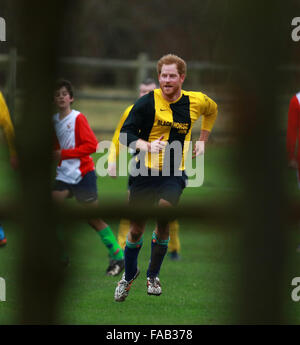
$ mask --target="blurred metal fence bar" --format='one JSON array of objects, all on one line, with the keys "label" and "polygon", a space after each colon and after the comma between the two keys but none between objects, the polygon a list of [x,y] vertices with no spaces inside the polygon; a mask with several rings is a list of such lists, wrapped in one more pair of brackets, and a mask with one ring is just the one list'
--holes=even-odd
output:
[{"label": "blurred metal fence bar", "polygon": [[63,23],[65,11],[65,1],[42,2],[34,0],[26,1],[14,1],[15,10],[18,15],[16,19],[17,25],[17,35],[22,38],[20,46],[20,54],[24,57],[25,61],[20,68],[25,91],[20,122],[16,134],[20,165],[21,193],[21,212],[19,216],[23,231],[22,236],[23,240],[19,275],[21,310],[18,323],[25,324],[49,324],[57,322],[58,297],[62,282],[62,278],[58,269],[58,241],[56,236],[56,231],[58,219],[52,206],[51,193],[51,157],[53,141],[52,119],[53,109],[53,87],[57,72],[57,49],[60,43],[60,28]]},{"label": "blurred metal fence bar", "polygon": [[[243,233],[243,239],[241,246],[239,322],[250,324],[278,324],[286,322],[283,307],[286,302],[282,298],[283,281],[285,264],[285,244],[288,233],[286,226],[288,222],[285,196],[283,190],[283,183],[284,155],[277,135],[280,124],[278,106],[281,87],[278,77],[278,66],[283,65],[289,52],[281,46],[286,32],[285,28],[288,21],[287,15],[289,7],[287,2],[283,9],[278,3],[270,1],[258,2],[241,2],[233,0],[231,4],[230,30],[227,34],[231,39],[231,45],[233,49],[232,62],[238,66],[240,72],[238,76],[240,87],[237,91],[239,99],[236,110],[236,122],[239,133],[239,141],[240,159],[237,163],[237,168],[243,181],[244,187],[242,191],[243,199],[239,211],[242,216],[241,229]],[[276,19],[281,12],[280,22]]]},{"label": "blurred metal fence bar", "polygon": [[[71,219],[75,221],[80,221],[98,217],[107,219],[116,220],[123,218],[136,218],[147,219],[159,217],[166,220],[176,214],[176,218],[194,221],[203,221],[209,224],[217,224],[231,225],[238,226],[243,218],[243,213],[237,211],[241,205],[241,200],[239,196],[235,199],[225,199],[220,202],[201,202],[201,200],[197,200],[197,203],[189,203],[169,209],[163,210],[157,207],[148,207],[145,205],[138,206],[133,209],[123,202],[117,201],[108,201],[96,208],[86,210],[79,206],[73,205],[64,205],[55,211],[61,222],[67,222]],[[20,221],[20,213],[24,204],[12,200],[0,201],[0,219],[10,219],[16,221]],[[287,225],[296,225],[300,220],[300,216],[299,212],[300,206],[299,202],[294,201],[293,203],[289,203],[289,207],[286,212]],[[290,231],[287,228],[287,233]]]}]

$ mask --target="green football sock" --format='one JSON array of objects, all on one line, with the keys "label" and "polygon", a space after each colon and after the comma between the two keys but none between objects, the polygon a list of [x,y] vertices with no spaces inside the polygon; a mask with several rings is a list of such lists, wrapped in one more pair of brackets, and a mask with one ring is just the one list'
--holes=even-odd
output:
[{"label": "green football sock", "polygon": [[118,243],[114,235],[109,226],[97,232],[99,235],[102,241],[108,249],[110,258],[116,260],[120,260],[124,259],[124,254],[122,249]]}]

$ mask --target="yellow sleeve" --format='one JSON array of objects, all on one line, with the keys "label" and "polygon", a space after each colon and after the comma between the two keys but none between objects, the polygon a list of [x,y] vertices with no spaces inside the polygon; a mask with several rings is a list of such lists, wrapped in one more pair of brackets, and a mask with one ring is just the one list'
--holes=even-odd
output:
[{"label": "yellow sleeve", "polygon": [[128,116],[131,109],[132,109],[133,105],[127,107],[122,116],[116,128],[112,139],[112,143],[109,150],[108,162],[110,163],[114,163],[119,155],[119,137],[121,129],[124,123]]},{"label": "yellow sleeve", "polygon": [[14,143],[14,139],[15,137],[13,125],[10,116],[5,100],[1,92],[0,93],[0,125],[3,129],[8,145],[10,154],[11,156],[15,156],[16,152]]},{"label": "yellow sleeve", "polygon": [[202,94],[200,105],[200,111],[203,116],[201,125],[201,129],[204,130],[211,131],[214,125],[218,113],[218,109],[217,105],[214,101],[204,94]]}]

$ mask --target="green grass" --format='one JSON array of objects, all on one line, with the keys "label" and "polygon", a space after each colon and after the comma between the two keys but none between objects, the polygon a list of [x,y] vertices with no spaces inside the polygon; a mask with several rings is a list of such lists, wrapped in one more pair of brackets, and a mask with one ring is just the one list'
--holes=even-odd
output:
[{"label": "green grass", "polygon": [[[201,231],[193,224],[186,224],[182,222],[180,235],[182,248],[182,260],[174,263],[166,257],[161,272],[161,278],[163,286],[163,293],[160,297],[146,296],[146,271],[149,258],[151,233],[154,225],[147,227],[144,244],[139,257],[140,276],[134,284],[126,303],[117,303],[112,299],[118,278],[106,277],[104,273],[107,265],[107,253],[97,235],[84,224],[79,229],[75,229],[72,244],[73,249],[70,253],[72,263],[65,273],[65,283],[60,303],[60,323],[65,324],[212,324],[234,323],[235,318],[234,288],[236,274],[232,251],[235,246],[235,236],[212,231],[207,227],[201,227]],[[13,323],[18,314],[20,306],[18,296],[18,288],[15,284],[18,280],[17,269],[20,258],[15,254],[20,246],[17,228],[6,222],[7,237],[9,241],[8,246],[0,251],[0,271],[7,284],[7,301],[0,304],[0,324],[8,324]],[[116,230],[117,224],[111,224]]]},{"label": "green grass", "polygon": [[[144,244],[139,257],[140,276],[135,282],[125,303],[114,303],[113,296],[118,278],[106,277],[104,273],[107,266],[107,251],[94,231],[84,224],[78,224],[73,232],[70,255],[71,264],[65,273],[65,282],[60,300],[59,315],[59,324],[126,324],[130,325],[157,324],[175,325],[180,324],[231,324],[236,322],[239,297],[237,288],[239,281],[238,272],[240,260],[239,255],[239,229],[228,228],[223,225],[213,226],[198,222],[180,221],[180,235],[182,260],[174,262],[166,258],[162,267],[161,274],[163,293],[160,297],[146,295],[146,271],[149,259],[151,233],[154,226],[153,222],[149,223],[146,230]],[[241,188],[238,177],[232,171],[232,161],[234,157],[234,149],[229,146],[208,145],[205,157],[205,182],[201,188],[186,188],[180,203],[195,201],[230,199],[238,194]],[[6,248],[0,249],[0,277],[6,278],[7,288],[7,302],[0,302],[0,324],[12,324],[16,322],[20,309],[18,278],[18,268],[22,259],[19,256],[21,243],[20,228],[16,225],[4,220],[8,244]],[[299,256],[295,251],[295,245],[300,242],[296,227],[288,244],[290,254],[283,284],[284,289],[285,312],[291,323],[300,323],[300,316],[296,304],[289,298],[291,277],[297,276],[297,269],[299,262]],[[115,179],[105,177],[98,178],[99,196],[100,203],[105,203],[109,200],[126,200],[126,177]],[[7,155],[5,151],[0,151],[0,192],[2,197],[10,197],[19,191],[15,173],[11,171],[7,162]],[[288,182],[287,189],[294,195],[298,195],[294,172],[287,170],[285,178]],[[118,223],[110,223],[116,234]],[[94,155],[95,163],[99,155]]]},{"label": "green grass", "polygon": [[[150,250],[150,242],[152,226],[147,228],[144,244],[139,257],[140,276],[133,285],[131,292],[125,303],[114,303],[113,294],[118,278],[109,278],[104,276],[104,270],[107,262],[105,253],[101,248],[101,244],[95,240],[94,234],[87,231],[76,238],[76,254],[72,261],[73,273],[65,288],[63,302],[61,306],[62,314],[61,323],[84,324],[193,324],[226,322],[232,316],[226,315],[230,307],[230,299],[221,298],[224,292],[230,297],[232,266],[226,257],[221,239],[216,233],[212,234],[205,230],[201,233],[195,230],[193,225],[182,226],[181,238],[182,242],[182,260],[178,262],[173,262],[166,258],[161,273],[164,291],[161,297],[147,296],[146,291],[146,271],[148,263]],[[221,287],[215,288],[215,281],[222,281]],[[218,265],[220,258],[223,262]],[[90,255],[86,255],[88,249]]]},{"label": "green grass", "polygon": [[[166,257],[161,273],[163,292],[162,297],[146,296],[146,272],[149,261],[151,234],[155,224],[151,221],[146,230],[144,245],[140,253],[139,262],[141,273],[134,285],[126,303],[115,303],[112,297],[118,278],[106,277],[104,273],[107,266],[107,251],[94,231],[84,224],[79,224],[72,238],[71,266],[66,272],[65,281],[60,308],[60,322],[66,324],[200,324],[233,323],[234,317],[233,278],[235,274],[234,252],[236,245],[236,237],[231,231],[223,232],[205,225],[180,222],[180,235],[182,260],[174,263]],[[18,275],[17,269],[20,258],[17,253],[20,245],[19,227],[8,222],[4,222],[9,245],[0,251],[0,275],[7,280],[7,302],[0,303],[0,323],[13,323],[19,311],[18,290],[16,283]],[[223,174],[223,181],[214,181],[214,173],[209,179],[210,159],[214,160],[221,156],[226,160],[225,149],[216,147],[211,149],[211,156],[207,162],[207,179],[204,186],[196,191],[191,188],[187,188],[182,198],[183,202],[219,193],[218,188],[228,189],[226,179],[230,179],[229,174]],[[126,200],[127,190],[127,177],[121,177],[117,179],[105,178],[98,178],[100,204],[110,199]],[[3,152],[2,159],[3,165],[1,181],[7,181],[0,184],[2,195],[9,196],[13,188],[13,175],[5,161],[6,157]],[[118,223],[111,223],[113,230],[117,231]],[[94,155],[95,163],[98,157]]]}]

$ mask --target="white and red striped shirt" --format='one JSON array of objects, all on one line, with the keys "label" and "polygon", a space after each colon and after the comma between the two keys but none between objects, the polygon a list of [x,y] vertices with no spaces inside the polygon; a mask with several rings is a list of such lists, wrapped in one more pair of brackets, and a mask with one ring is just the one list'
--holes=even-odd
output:
[{"label": "white and red striped shirt", "polygon": [[91,171],[95,170],[95,166],[91,157],[90,154],[96,152],[97,146],[97,140],[95,135],[91,129],[85,116],[78,111],[72,109],[71,113],[61,120],[59,118],[59,113],[55,114],[53,119],[54,123],[54,127],[57,139],[56,148],[61,150],[61,159],[57,167],[57,174],[56,179],[71,184],[78,184],[84,175]]},{"label": "white and red striped shirt", "polygon": [[300,92],[295,95],[292,98],[290,102],[288,114],[288,118],[287,139],[287,145],[288,159],[291,160],[292,158],[296,158],[300,161],[300,145],[298,145],[298,149],[297,153],[295,153],[296,143],[298,139],[298,144],[300,141]]},{"label": "white and red striped shirt", "polygon": [[[288,114],[287,140],[287,146],[288,160],[296,159],[298,166],[297,172],[298,186],[300,190],[300,92],[292,97],[290,102]],[[296,146],[298,140],[298,145],[297,152],[295,152]]]}]

